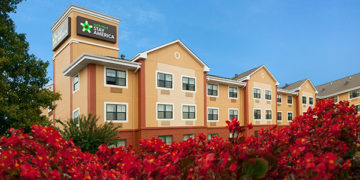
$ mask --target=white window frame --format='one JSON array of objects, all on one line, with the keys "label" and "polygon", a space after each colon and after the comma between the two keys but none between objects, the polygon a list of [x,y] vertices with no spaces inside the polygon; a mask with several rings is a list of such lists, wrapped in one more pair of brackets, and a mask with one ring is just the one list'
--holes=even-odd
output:
[{"label": "white window frame", "polygon": [[79,113],[78,119],[80,116],[80,107],[77,107],[79,108],[74,109],[72,113],[72,119],[75,119],[74,114],[77,110],[79,112],[78,115]]},{"label": "white window frame", "polygon": [[[303,105],[306,105],[307,104],[307,96],[304,96],[303,95],[301,100]],[[305,97],[305,101],[306,101],[305,103],[303,102],[304,98]]]},{"label": "white window frame", "polygon": [[[219,84],[213,83],[207,83],[206,86],[206,95],[210,97],[219,97],[220,93],[220,88]],[[208,84],[217,85],[218,89],[218,91],[217,96],[211,95],[208,94]]]},{"label": "white window frame", "polygon": [[[283,116],[282,111],[277,111],[276,118],[278,122],[282,122],[283,120]],[[281,113],[281,120],[278,119],[278,113]]]},{"label": "white window frame", "polygon": [[276,101],[278,105],[279,104],[282,104],[282,95],[281,94],[277,94],[277,96],[280,96],[281,102],[279,103],[277,100],[278,98],[276,96]]},{"label": "white window frame", "polygon": [[[104,86],[107,87],[122,88],[126,88],[127,90],[128,86],[128,81],[129,77],[128,75],[128,71],[127,69],[117,68],[110,67],[104,66]],[[106,69],[112,69],[116,70],[125,71],[126,75],[126,86],[116,85],[107,84],[106,81]]]},{"label": "white window frame", "polygon": [[[181,82],[180,80],[181,84],[181,89],[183,92],[187,92],[196,93],[197,89],[197,81],[196,77],[189,76],[185,75],[181,75]],[[190,78],[194,78],[195,80],[195,87],[194,91],[186,90],[183,89],[183,79],[182,81],[183,77]]]},{"label": "white window frame", "polygon": [[360,89],[355,89],[357,90],[350,91],[349,94],[349,101],[351,99],[355,99],[360,98],[360,95],[356,97],[352,98],[351,97],[351,93],[354,91],[359,91],[360,93]]},{"label": "white window frame", "polygon": [[[165,90],[174,90],[175,82],[175,77],[173,73],[162,71],[159,70],[155,71],[155,77],[156,83],[155,81],[156,89]],[[170,88],[158,87],[158,78],[157,74],[159,73],[168,74],[172,76],[172,88]]]},{"label": "white window frame", "polygon": [[239,109],[237,108],[228,108],[228,116],[229,120],[231,120],[230,117],[230,110],[236,110],[238,114],[238,117],[237,117],[239,121]]},{"label": "white window frame", "polygon": [[[260,108],[253,108],[253,113],[252,114],[254,121],[257,121],[262,120],[262,113]],[[255,110],[260,110],[260,119],[255,119]]]},{"label": "white window frame", "polygon": [[[220,116],[220,111],[218,107],[207,107],[207,122],[219,122]],[[217,109],[218,113],[218,119],[216,120],[209,120],[209,115],[208,117],[209,113],[209,109]]]},{"label": "white window frame", "polygon": [[[293,105],[294,97],[289,95],[288,95],[286,100],[288,105]],[[291,97],[292,100],[291,103],[289,103],[288,98],[289,97]]]},{"label": "white window frame", "polygon": [[[155,111],[156,115],[156,120],[161,121],[167,121],[174,120],[175,114],[175,108],[174,103],[160,102],[156,102],[156,113]],[[173,112],[172,119],[159,119],[158,116],[158,104],[171,105],[172,105],[173,109]]]},{"label": "white window frame", "polygon": [[[355,104],[354,106],[356,109],[356,106],[360,106],[360,104]],[[360,114],[360,111],[358,111],[358,114]]]},{"label": "white window frame", "polygon": [[[77,74],[76,75],[72,77],[72,92],[73,94],[79,90],[80,88],[80,74],[79,73]],[[75,91],[74,88],[74,79],[77,75],[78,77],[78,87]]]},{"label": "white window frame", "polygon": [[[181,107],[181,114],[182,120],[189,121],[196,121],[197,119],[197,105],[195,104],[182,104]],[[184,119],[183,114],[183,106],[195,106],[195,119]]]},{"label": "white window frame", "polygon": [[[228,86],[228,98],[231,99],[238,99],[239,95],[239,90],[237,86]],[[237,96],[236,98],[232,97],[230,97],[230,88],[236,88]]]},{"label": "white window frame", "polygon": [[[339,101],[339,96],[334,96],[334,102],[334,103],[338,103]],[[336,98],[337,100],[336,102],[335,100]]]},{"label": "white window frame", "polygon": [[[265,115],[264,113],[265,117],[265,120],[268,121],[272,121],[273,119],[272,109],[265,109]],[[266,119],[267,111],[271,111],[271,119],[267,119],[267,117]]]},{"label": "white window frame", "polygon": [[[253,91],[252,95],[253,99],[260,100],[261,98],[261,88],[253,87]],[[259,89],[260,91],[260,98],[256,98],[254,97],[255,91],[255,89]]]},{"label": "white window frame", "polygon": [[[266,89],[264,91],[264,99],[267,101],[272,101],[272,90]],[[270,91],[270,95],[271,99],[266,99],[266,91]]]},{"label": "white window frame", "polygon": [[[287,120],[288,122],[292,122],[294,120],[294,116],[293,112],[289,111],[287,113]],[[292,119],[293,120],[289,121],[289,113],[293,114],[292,115]]]},{"label": "white window frame", "polygon": [[[128,123],[129,119],[129,107],[127,102],[104,102],[104,122],[120,123]],[[106,105],[108,104],[123,105],[127,106],[126,107],[126,121],[117,120],[113,121],[115,120],[107,120],[106,117],[107,110],[106,109]]]},{"label": "white window frame", "polygon": [[[308,97],[308,101],[309,103],[307,103],[311,106],[314,105],[314,100],[315,99],[311,96]],[[310,98],[312,98],[313,99],[313,103],[311,105],[310,102]]]}]

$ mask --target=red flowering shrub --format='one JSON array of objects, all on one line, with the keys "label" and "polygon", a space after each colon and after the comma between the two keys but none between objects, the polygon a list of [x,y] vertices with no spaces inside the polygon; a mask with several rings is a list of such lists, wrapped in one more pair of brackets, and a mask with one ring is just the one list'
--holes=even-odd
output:
[{"label": "red flowering shrub", "polygon": [[247,127],[241,127],[236,118],[226,123],[232,137],[229,142],[215,136],[211,141],[207,141],[205,135],[200,135],[183,142],[166,145],[159,139],[140,140],[140,149],[137,151],[131,147],[110,148],[106,145],[101,145],[95,155],[81,151],[71,140],[67,141],[63,140],[57,131],[49,127],[33,126],[31,134],[23,134],[22,130],[9,129],[10,138],[0,137],[0,176],[4,179],[16,179],[21,177],[25,179],[162,179],[254,179],[262,178],[273,179],[339,179],[347,176],[348,170],[351,165],[349,160],[355,152],[359,151],[359,131],[358,124],[360,120],[353,106],[349,107],[347,102],[342,102],[335,104],[331,101],[322,101],[314,108],[309,110],[302,116],[297,117],[289,127],[281,128],[275,127],[260,131],[260,136],[245,138],[242,133],[248,128],[252,128],[251,124]]}]

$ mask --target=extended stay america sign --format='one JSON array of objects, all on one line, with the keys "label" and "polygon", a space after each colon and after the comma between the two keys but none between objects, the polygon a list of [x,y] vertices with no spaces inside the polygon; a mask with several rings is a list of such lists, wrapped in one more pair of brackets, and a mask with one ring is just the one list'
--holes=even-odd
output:
[{"label": "extended stay america sign", "polygon": [[114,26],[103,23],[86,18],[79,16],[77,16],[77,34],[83,36],[89,37],[105,41],[113,43],[116,43],[116,27]]}]

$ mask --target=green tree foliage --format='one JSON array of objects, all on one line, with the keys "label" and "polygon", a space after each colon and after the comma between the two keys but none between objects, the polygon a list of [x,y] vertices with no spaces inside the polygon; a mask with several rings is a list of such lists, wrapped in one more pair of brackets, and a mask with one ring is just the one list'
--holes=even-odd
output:
[{"label": "green tree foliage", "polygon": [[98,118],[90,114],[87,116],[81,116],[75,119],[71,119],[65,122],[58,120],[57,121],[60,125],[60,127],[55,127],[63,137],[65,140],[72,139],[75,145],[81,147],[82,151],[86,151],[94,154],[94,153],[98,151],[98,147],[102,144],[106,144],[111,145],[115,143],[119,140],[119,135],[118,137],[117,131],[119,127],[113,125],[113,123],[100,123]]},{"label": "green tree foliage", "polygon": [[60,99],[60,95],[43,88],[49,81],[46,69],[50,63],[38,59],[35,55],[28,53],[29,49],[29,45],[24,34],[16,33],[14,23],[9,16],[10,13],[15,13],[16,5],[22,1],[20,0],[1,0],[0,3],[0,134],[4,134],[8,128],[23,128],[27,133],[33,124],[47,125],[49,122],[45,116],[41,116],[41,112],[40,107],[44,108],[48,107],[53,108],[52,102],[56,100]]}]

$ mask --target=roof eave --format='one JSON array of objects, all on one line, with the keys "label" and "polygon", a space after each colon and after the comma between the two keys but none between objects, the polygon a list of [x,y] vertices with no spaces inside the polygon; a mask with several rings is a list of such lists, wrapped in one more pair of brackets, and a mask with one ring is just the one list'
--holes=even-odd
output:
[{"label": "roof eave", "polygon": [[246,85],[246,83],[244,82],[242,82],[234,80],[220,78],[211,76],[207,76],[207,81],[221,83],[235,85],[243,87],[247,86]]}]

